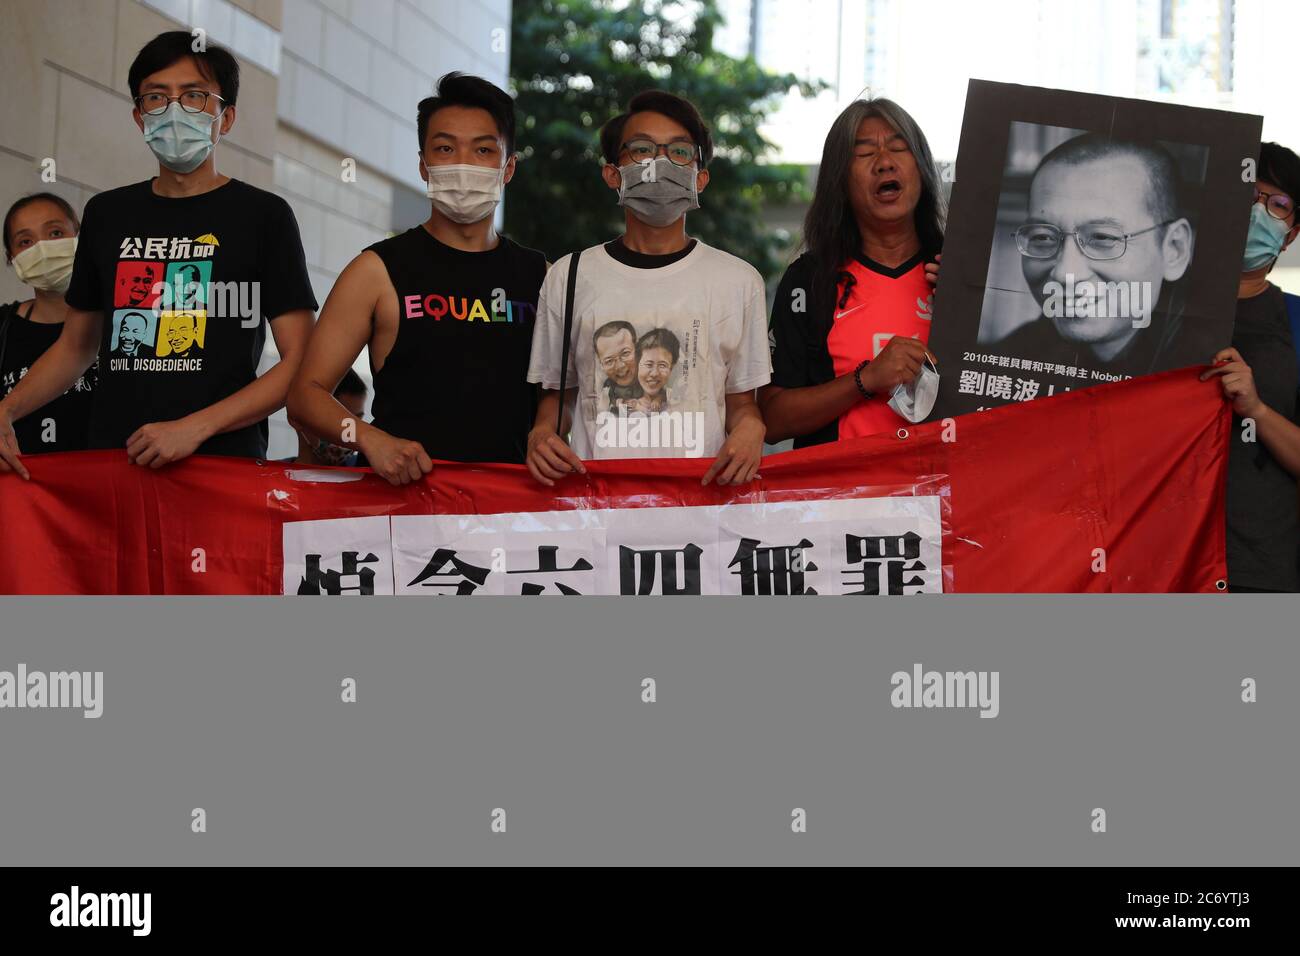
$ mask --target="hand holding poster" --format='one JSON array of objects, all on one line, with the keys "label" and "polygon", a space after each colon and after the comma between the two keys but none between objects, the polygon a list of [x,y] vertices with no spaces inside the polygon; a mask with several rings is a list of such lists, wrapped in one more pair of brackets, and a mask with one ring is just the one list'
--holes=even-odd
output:
[{"label": "hand holding poster", "polygon": [[1168,104],[973,80],[969,86],[939,285],[930,344],[943,379],[931,420],[1205,362],[1230,341],[1253,183],[1250,166],[1258,155],[1261,117]]}]

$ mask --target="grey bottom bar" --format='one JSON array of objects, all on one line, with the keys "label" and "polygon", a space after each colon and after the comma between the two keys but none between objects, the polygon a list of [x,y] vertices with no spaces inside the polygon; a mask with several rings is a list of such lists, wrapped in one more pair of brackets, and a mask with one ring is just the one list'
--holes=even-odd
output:
[{"label": "grey bottom bar", "polygon": [[[87,720],[80,709],[0,708],[0,858],[10,865],[443,864],[1024,864],[1205,866],[1295,864],[1300,841],[1293,810],[1300,777],[1297,597],[1210,595],[1109,597],[958,597],[869,600],[587,598],[572,600],[3,599],[0,603],[0,672],[103,671],[102,717]],[[997,672],[997,717],[980,717],[980,708],[899,707],[898,671],[911,678],[916,664],[925,672]],[[205,811],[206,833],[191,829],[194,809]],[[356,681],[356,702],[341,700],[348,677]],[[1257,701],[1242,701],[1246,679],[1255,680]],[[793,832],[796,809],[806,813],[806,832]],[[1097,808],[1105,811],[1105,832],[1094,832]]]}]

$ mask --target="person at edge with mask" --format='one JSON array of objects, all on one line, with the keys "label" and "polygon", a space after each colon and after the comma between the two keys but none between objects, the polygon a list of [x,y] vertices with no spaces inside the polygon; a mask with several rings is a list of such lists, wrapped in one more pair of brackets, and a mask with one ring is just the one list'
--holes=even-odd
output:
[{"label": "person at edge with mask", "polygon": [[[687,236],[684,221],[708,183],[713,140],[694,105],[671,93],[655,90],[640,92],[601,129],[602,177],[624,208],[625,234],[579,253],[563,400],[564,420],[558,424],[570,255],[553,266],[542,288],[527,380],[540,384],[544,392],[528,442],[528,469],[546,487],[573,473],[585,473],[584,460],[616,458],[713,457],[701,483],[744,484],[756,477],[765,431],[754,392],[770,380],[764,283],[748,263]],[[656,381],[655,407],[632,412],[644,382]],[[663,343],[674,343],[679,351],[668,360]]]},{"label": "person at edge with mask", "polygon": [[[360,463],[360,453],[353,450],[298,431],[298,453],[281,461],[306,466],[358,467]],[[358,423],[363,420],[369,389],[354,369],[348,368],[332,395]]]},{"label": "person at edge with mask", "polygon": [[[159,164],[156,178],[98,194],[87,202],[66,299],[69,308],[61,335],[0,404],[0,470],[12,469],[27,478],[12,425],[67,390],[99,359],[99,375],[89,427],[90,448],[124,448],[133,464],[158,468],[196,453],[265,458],[268,438],[267,416],[281,407],[305,349],[316,309],[296,221],[283,198],[217,172],[215,147],[234,125],[239,81],[239,64],[229,52],[213,44],[196,53],[190,33],[178,30],[157,35],[138,52],[127,73],[135,123]],[[257,376],[268,322],[280,361]],[[131,348],[118,347],[124,332]]]},{"label": "person at edge with mask", "polygon": [[1297,356],[1288,314],[1288,297],[1267,278],[1279,256],[1300,234],[1296,205],[1300,192],[1300,155],[1275,143],[1262,144],[1241,274],[1231,347],[1218,352],[1201,379],[1217,378],[1234,414],[1229,451],[1226,500],[1226,554],[1230,592],[1293,592],[1297,590],[1297,478],[1300,474],[1300,428],[1296,423],[1298,375]]},{"label": "person at edge with mask", "polygon": [[927,417],[937,395],[938,375],[926,346],[930,334],[932,293],[943,236],[945,204],[926,138],[912,117],[893,101],[881,98],[855,101],[842,111],[827,135],[813,199],[804,224],[805,252],[789,266],[773,298],[772,317],[773,383],[759,394],[770,442],[793,438],[795,448],[878,433]]},{"label": "person at edge with mask", "polygon": [[[440,78],[435,95],[420,101],[417,114],[418,164],[431,204],[428,221],[364,249],[340,274],[326,302],[288,401],[293,426],[328,442],[361,451],[365,464],[394,485],[408,484],[431,472],[432,460],[523,463],[526,438],[536,404],[536,390],[524,382],[530,338],[546,262],[542,253],[522,247],[496,231],[493,216],[516,167],[514,103],[506,93],[482,78],[453,72]],[[332,395],[336,385],[367,345],[374,383],[373,422],[363,423]]]},{"label": "person at edge with mask", "polygon": [[[78,219],[71,205],[64,199],[47,191],[26,196],[15,202],[5,215],[3,229],[5,256],[20,281],[34,289],[34,298],[0,305],[0,399],[9,393],[60,335],[67,310],[64,295],[70,278],[77,243]],[[31,452],[73,451],[86,449],[90,409],[97,369],[92,367],[61,395],[15,425],[16,445]]]}]

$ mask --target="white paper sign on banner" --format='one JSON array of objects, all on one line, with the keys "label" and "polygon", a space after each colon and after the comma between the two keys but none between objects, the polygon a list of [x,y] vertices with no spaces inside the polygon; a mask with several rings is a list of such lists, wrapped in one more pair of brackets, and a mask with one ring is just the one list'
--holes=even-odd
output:
[{"label": "white paper sign on banner", "polygon": [[719,594],[718,508],[711,506],[612,509],[605,512],[607,525],[604,565],[605,594],[665,595]]},{"label": "white paper sign on banner", "polygon": [[499,595],[684,594],[799,595],[941,593],[943,587],[940,500],[936,495],[869,498],[819,499],[719,506],[658,507],[472,515],[418,515],[297,522],[285,524],[285,593],[389,593],[427,595]]},{"label": "white paper sign on banner", "polygon": [[938,496],[900,496],[876,498],[818,499],[723,506],[720,510],[718,547],[723,559],[720,593],[740,595],[791,594],[897,594],[942,593],[942,529]]},{"label": "white paper sign on banner", "polygon": [[497,594],[568,595],[600,593],[601,580],[596,570],[603,562],[603,511],[550,512],[479,515],[393,516],[392,521],[393,562],[397,594],[452,595]]},{"label": "white paper sign on banner", "polygon": [[366,517],[287,522],[282,526],[284,594],[394,594],[390,521],[388,516]]}]

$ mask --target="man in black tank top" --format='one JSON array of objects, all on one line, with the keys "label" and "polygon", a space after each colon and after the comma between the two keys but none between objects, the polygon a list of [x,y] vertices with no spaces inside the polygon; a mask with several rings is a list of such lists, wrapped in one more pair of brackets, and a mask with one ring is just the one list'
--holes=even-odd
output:
[{"label": "man in black tank top", "polygon": [[[493,217],[503,189],[515,173],[513,102],[507,94],[481,78],[451,73],[440,79],[437,93],[418,104],[419,165],[432,205],[427,222],[368,247],[342,271],[326,304],[289,398],[289,415],[295,426],[328,442],[357,449],[376,472],[395,484],[406,484],[430,472],[433,460],[522,463],[536,408],[536,389],[525,380],[538,295],[547,267],[543,254],[522,247],[496,232]],[[367,344],[374,380],[373,422],[355,420],[331,393]]]}]

